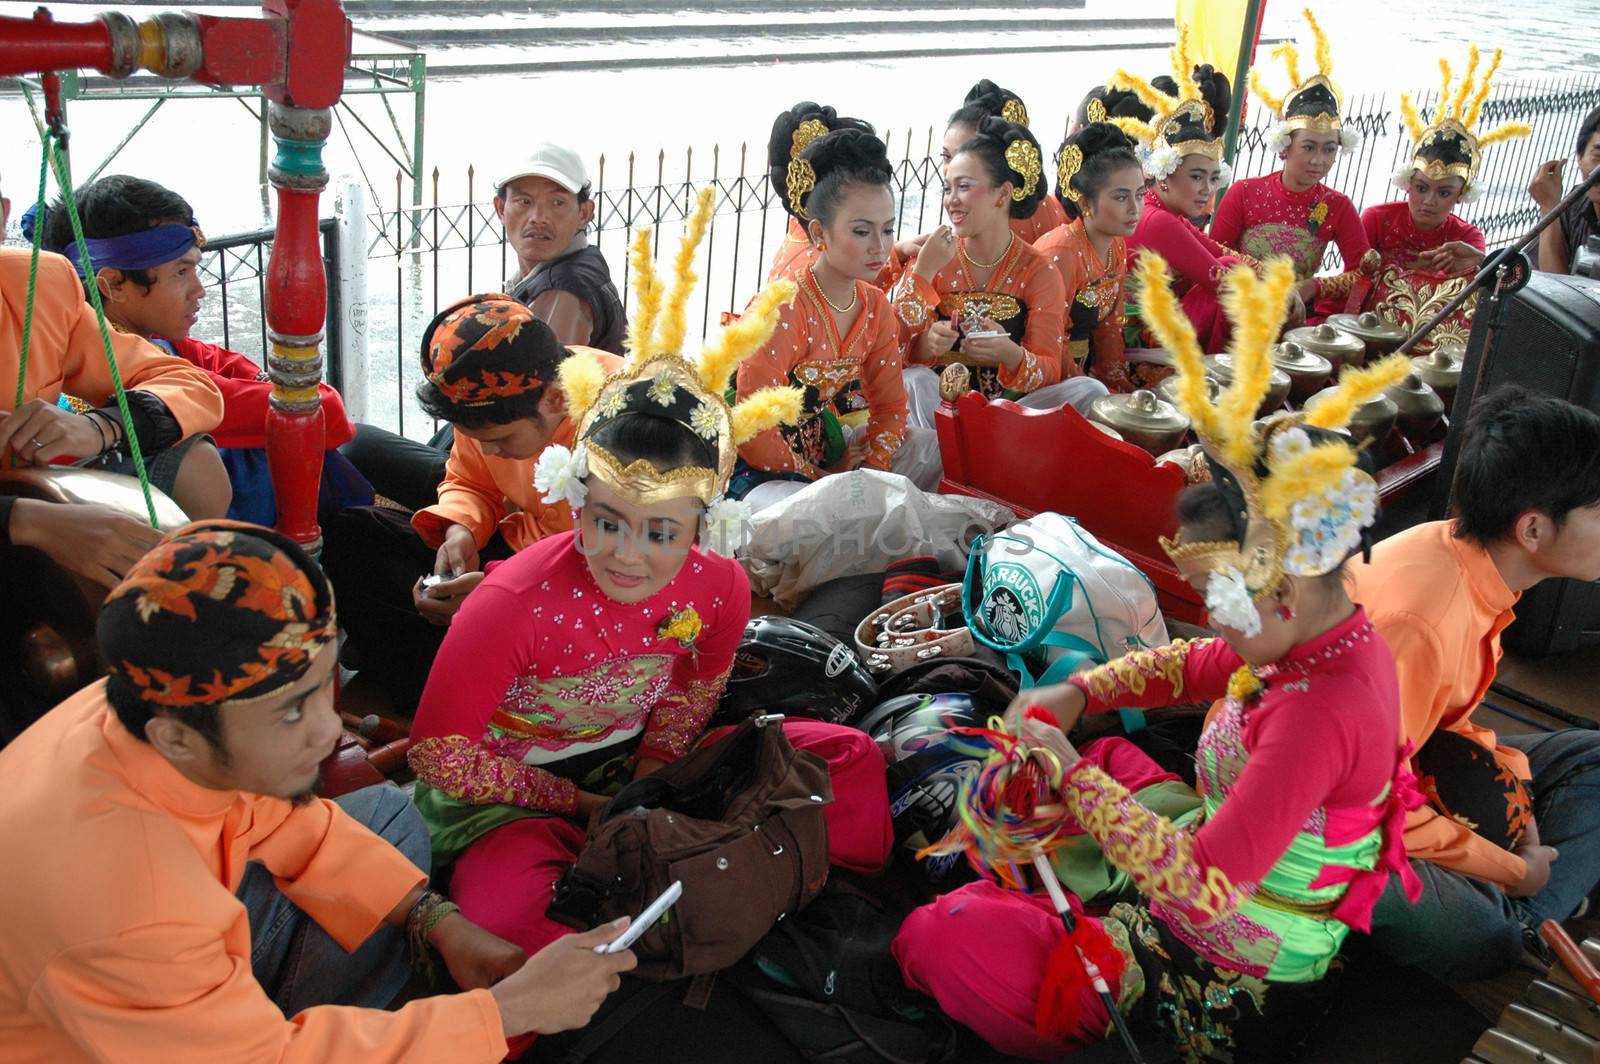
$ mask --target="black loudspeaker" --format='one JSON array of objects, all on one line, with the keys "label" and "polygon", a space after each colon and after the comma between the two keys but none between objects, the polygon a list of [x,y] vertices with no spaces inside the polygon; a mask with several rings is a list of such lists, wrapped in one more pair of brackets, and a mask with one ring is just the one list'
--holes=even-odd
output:
[{"label": "black loudspeaker", "polygon": [[[1479,299],[1440,470],[1433,516],[1445,516],[1463,431],[1475,396],[1502,384],[1515,384],[1533,392],[1559,397],[1600,414],[1600,281],[1583,277],[1534,272],[1521,290],[1502,297],[1497,315],[1486,291]],[[1544,582],[1524,594],[1516,609],[1517,621],[1504,633],[1503,644],[1509,649],[1532,657],[1564,652],[1600,642],[1600,584],[1561,580]]]}]

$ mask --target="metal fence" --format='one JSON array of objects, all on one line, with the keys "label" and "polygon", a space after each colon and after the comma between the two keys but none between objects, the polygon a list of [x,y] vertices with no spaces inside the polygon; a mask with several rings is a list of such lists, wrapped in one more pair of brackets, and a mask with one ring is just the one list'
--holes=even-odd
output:
[{"label": "metal fence", "polygon": [[[432,172],[430,203],[369,214],[368,265],[370,361],[368,418],[384,426],[421,435],[430,427],[415,411],[410,398],[421,372],[417,344],[422,330],[439,308],[471,292],[498,290],[517,268],[492,204],[493,191],[469,166],[467,204],[440,203],[438,169]],[[788,221],[765,173],[763,146],[743,144],[728,152],[599,159],[595,172],[597,211],[593,238],[609,259],[624,300],[629,299],[626,249],[637,226],[653,226],[657,243],[673,245],[700,189],[709,184],[717,189],[716,212],[696,265],[702,279],[696,308],[702,333],[712,330],[721,311],[738,311],[760,287]],[[1536,221],[1539,213],[1524,189],[1538,163],[1571,156],[1581,118],[1600,102],[1600,77],[1591,75],[1500,85],[1483,109],[1484,129],[1508,120],[1531,123],[1536,135],[1491,148],[1480,178],[1487,195],[1459,209],[1460,216],[1482,228],[1490,246],[1508,242]],[[1397,93],[1356,94],[1347,101],[1347,121],[1363,132],[1362,146],[1342,157],[1327,180],[1362,208],[1398,197],[1389,179],[1413,147],[1399,115]],[[265,347],[259,304],[268,231],[223,238],[207,248],[217,256],[206,277],[214,293],[201,335],[218,335],[248,355]],[[932,128],[890,133],[900,232],[923,232],[944,218],[935,145],[942,130]],[[1269,173],[1280,164],[1266,144],[1275,119],[1256,106],[1240,137],[1236,172],[1243,177]],[[329,379],[339,383],[335,255],[333,222],[322,223],[330,281]],[[1414,95],[1425,120],[1430,117],[1437,90]],[[403,175],[397,173],[394,204],[406,203]],[[1330,248],[1330,265],[1338,264],[1337,250]]]}]

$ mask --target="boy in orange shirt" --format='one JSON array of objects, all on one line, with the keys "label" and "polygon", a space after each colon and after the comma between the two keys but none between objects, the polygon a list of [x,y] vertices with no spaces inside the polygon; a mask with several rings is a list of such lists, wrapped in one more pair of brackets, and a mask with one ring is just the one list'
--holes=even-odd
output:
[{"label": "boy in orange shirt", "polygon": [[[528,960],[520,949],[473,925],[427,886],[428,840],[414,806],[393,786],[369,788],[335,803],[314,797],[320,767],[341,733],[333,696],[337,631],[332,593],[316,562],[285,537],[258,526],[220,521],[187,525],[136,563],[101,611],[96,638],[111,673],[52,710],[0,753],[8,793],[0,809],[0,851],[17,858],[0,885],[0,1039],[8,1062],[85,1061],[499,1061],[511,1036],[582,1026],[633,962],[633,954],[599,955],[592,948],[615,937],[624,922],[560,939]],[[407,983],[406,941],[436,949],[463,993],[415,1000],[394,1012],[381,1011]]]},{"label": "boy in orange shirt", "polygon": [[[1582,729],[1500,737],[1471,717],[1494,680],[1502,633],[1522,592],[1548,578],[1600,579],[1600,416],[1568,403],[1506,386],[1477,399],[1462,445],[1454,491],[1455,520],[1421,524],[1375,546],[1369,564],[1351,563],[1357,596],[1394,654],[1400,683],[1404,735],[1421,751],[1419,762],[1445,751],[1454,735],[1471,742],[1454,744],[1470,758],[1493,764],[1480,785],[1493,793],[1456,795],[1451,805],[1506,810],[1500,817],[1452,818],[1434,804],[1412,812],[1407,828],[1406,847],[1425,889],[1420,902],[1412,907],[1392,879],[1373,919],[1373,942],[1391,957],[1452,981],[1492,977],[1516,965],[1543,919],[1569,919],[1600,877],[1600,732]],[[1503,778],[1489,784],[1495,766]]]},{"label": "boy in orange shirt", "polygon": [[[343,601],[345,626],[359,654],[361,668],[379,678],[396,709],[407,714],[415,708],[447,626],[469,592],[484,578],[484,566],[572,526],[572,512],[565,502],[546,503],[534,485],[534,468],[541,453],[552,444],[572,446],[575,430],[554,377],[561,360],[575,350],[590,353],[610,372],[620,365],[619,357],[589,348],[561,346],[550,328],[508,294],[473,295],[441,311],[422,334],[422,380],[416,395],[425,412],[454,426],[454,438],[435,502],[409,514],[380,506],[344,510],[325,530],[324,564]],[[445,579],[425,588],[421,580],[431,574]],[[382,494],[384,480],[363,468]],[[399,453],[396,465],[415,464],[415,460]]]},{"label": "boy in orange shirt", "polygon": [[[98,467],[131,472],[102,336],[72,265],[59,255],[41,253],[35,287],[29,354],[20,407],[16,404],[28,295],[31,252],[23,248],[0,248],[0,466],[46,466],[60,460],[99,460]],[[215,385],[199,370],[160,351],[139,337],[113,331],[111,338],[151,483],[173,497],[193,517],[219,516],[228,506],[227,479],[215,449],[202,437],[223,419],[223,397]],[[0,495],[0,565],[23,564],[10,548],[35,548],[64,568],[109,588],[158,537],[147,525],[107,504],[64,504]],[[95,407],[83,415],[60,408],[57,401],[63,390]],[[0,232],[8,219],[11,201],[0,195]]]}]

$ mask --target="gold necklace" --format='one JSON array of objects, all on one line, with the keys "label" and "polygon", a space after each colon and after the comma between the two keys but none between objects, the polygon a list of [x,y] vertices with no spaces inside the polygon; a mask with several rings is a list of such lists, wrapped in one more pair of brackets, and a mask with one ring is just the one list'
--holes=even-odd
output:
[{"label": "gold necklace", "polygon": [[1014,231],[1010,236],[997,259],[992,262],[985,263],[974,258],[967,252],[965,239],[962,241],[958,248],[963,258],[971,266],[983,269],[992,269],[998,266],[1005,258],[1016,238]]},{"label": "gold necklace", "polygon": [[838,314],[847,314],[853,311],[857,305],[858,295],[856,285],[852,282],[850,302],[846,305],[841,306],[833,302],[818,279],[814,265],[808,268],[814,285],[826,304]]}]

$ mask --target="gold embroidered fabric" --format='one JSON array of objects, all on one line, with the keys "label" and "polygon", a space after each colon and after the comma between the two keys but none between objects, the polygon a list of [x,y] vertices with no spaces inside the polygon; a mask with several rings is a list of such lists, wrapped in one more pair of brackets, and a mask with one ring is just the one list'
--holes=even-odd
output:
[{"label": "gold embroidered fabric", "polygon": [[1234,886],[1220,868],[1200,866],[1194,855],[1194,835],[1142,806],[1123,785],[1095,765],[1081,761],[1066,775],[1061,796],[1079,823],[1100,843],[1103,853],[1114,866],[1131,876],[1142,894],[1181,913],[1193,926],[1201,926],[1235,911],[1249,896],[1249,891]]},{"label": "gold embroidered fabric", "polygon": [[1180,639],[1162,647],[1134,652],[1081,674],[1074,678],[1101,702],[1114,703],[1123,695],[1143,695],[1151,679],[1163,682],[1170,687],[1174,700],[1181,698],[1185,687],[1184,671],[1190,651],[1206,645],[1212,640],[1189,641]]}]

